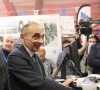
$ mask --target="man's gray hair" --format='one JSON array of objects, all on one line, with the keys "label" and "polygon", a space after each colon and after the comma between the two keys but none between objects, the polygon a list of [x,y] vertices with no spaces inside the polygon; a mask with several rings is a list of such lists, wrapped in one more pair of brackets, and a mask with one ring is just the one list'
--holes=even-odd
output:
[{"label": "man's gray hair", "polygon": [[36,25],[40,26],[38,23],[34,22],[30,22],[26,24],[25,24],[21,30],[21,33],[25,34],[23,35],[28,35],[27,31],[29,26],[33,24]]}]

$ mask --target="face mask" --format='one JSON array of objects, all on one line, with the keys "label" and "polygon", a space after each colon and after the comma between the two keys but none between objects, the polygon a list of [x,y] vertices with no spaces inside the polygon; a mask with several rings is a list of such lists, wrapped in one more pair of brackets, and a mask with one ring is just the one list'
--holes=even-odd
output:
[{"label": "face mask", "polygon": [[91,46],[95,44],[93,43],[89,43],[88,48],[91,49]]}]

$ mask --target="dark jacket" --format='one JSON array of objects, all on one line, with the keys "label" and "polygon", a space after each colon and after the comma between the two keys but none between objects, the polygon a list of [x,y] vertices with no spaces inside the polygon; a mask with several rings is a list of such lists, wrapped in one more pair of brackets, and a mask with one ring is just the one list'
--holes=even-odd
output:
[{"label": "dark jacket", "polygon": [[[30,56],[26,50],[23,45],[22,45],[18,47],[13,50],[10,54],[8,58],[8,70],[9,80],[9,84],[11,88],[11,90],[74,90],[70,88],[68,88],[59,84],[55,81],[48,79],[45,77],[45,73],[44,74],[44,76],[42,76],[36,64],[32,58],[31,56],[30,58]],[[43,71],[44,72],[44,68],[40,60],[39,61],[39,57],[38,59]]]},{"label": "dark jacket", "polygon": [[4,90],[5,85],[7,77],[6,64],[6,63],[3,56],[2,50],[0,50],[0,90]]},{"label": "dark jacket", "polygon": [[100,42],[96,44],[91,47],[90,53],[88,57],[88,65],[92,67],[93,69],[93,74],[100,74]]}]

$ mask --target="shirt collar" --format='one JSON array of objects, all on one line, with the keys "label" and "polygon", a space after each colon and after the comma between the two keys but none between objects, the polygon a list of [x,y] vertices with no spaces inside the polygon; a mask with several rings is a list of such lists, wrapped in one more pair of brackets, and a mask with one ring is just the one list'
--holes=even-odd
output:
[{"label": "shirt collar", "polygon": [[24,45],[25,48],[31,57],[33,56],[35,52],[33,52],[33,51],[29,49]]}]

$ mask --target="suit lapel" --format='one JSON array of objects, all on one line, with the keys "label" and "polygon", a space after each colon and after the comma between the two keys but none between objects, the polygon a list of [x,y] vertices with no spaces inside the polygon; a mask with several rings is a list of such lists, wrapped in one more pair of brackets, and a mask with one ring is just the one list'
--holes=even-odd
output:
[{"label": "suit lapel", "polygon": [[[36,72],[40,73],[41,75],[41,73],[37,65],[34,61],[35,61],[29,54],[23,45],[21,45],[20,48],[21,52],[22,51],[25,58],[26,59],[32,64],[33,65],[31,65],[33,69],[36,69]],[[42,69],[43,69],[43,68],[42,67]]]}]

